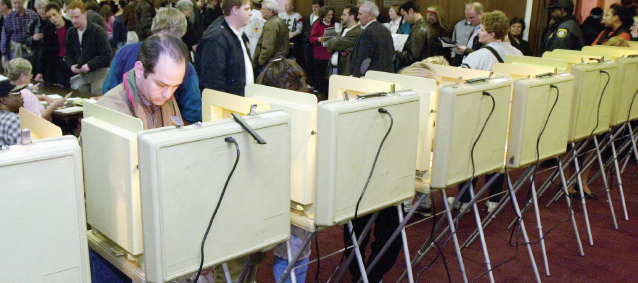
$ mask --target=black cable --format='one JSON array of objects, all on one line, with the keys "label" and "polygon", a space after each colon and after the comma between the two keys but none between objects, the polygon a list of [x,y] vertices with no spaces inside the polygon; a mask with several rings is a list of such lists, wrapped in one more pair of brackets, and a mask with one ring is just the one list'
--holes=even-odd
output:
[{"label": "black cable", "polygon": [[370,172],[366,182],[359,198],[356,205],[355,210],[354,217],[352,221],[353,228],[348,237],[346,242],[345,249],[338,266],[330,277],[331,278],[336,272],[339,268],[343,262],[347,249],[348,251],[348,246],[352,243],[351,239],[356,230],[356,226],[358,215],[358,211],[360,203],[366,191],[372,176],[382,148],[388,136],[392,129],[394,120],[390,112],[384,108],[379,108],[378,111],[380,113],[386,114],[390,117],[391,123],[384,137],[381,142],[376,155]]},{"label": "black cable", "polygon": [[320,262],[321,258],[319,250],[319,246],[318,241],[319,243],[318,234],[319,230],[318,229],[318,225],[315,224],[315,248],[317,256],[317,271],[315,277],[315,282],[320,283],[319,279],[320,269],[321,271],[321,266]]},{"label": "black cable", "polygon": [[239,146],[237,142],[234,138],[230,137],[226,137],[225,142],[229,143],[233,143],[235,144],[237,156],[234,164],[229,174],[224,186],[217,204],[215,209],[210,220],[202,241],[200,250],[201,254],[201,259],[199,268],[196,276],[193,282],[197,282],[201,274],[203,268],[204,260],[204,247],[207,236],[212,226],[215,217],[219,209],[229,182],[237,166],[240,156],[240,151]]},{"label": "black cable", "polygon": [[[637,89],[631,101],[628,112],[627,116],[627,120],[626,123],[629,124],[630,116],[632,110],[633,104],[635,99],[638,94],[638,89]],[[628,127],[630,126],[628,125],[627,125]]]},{"label": "black cable", "polygon": [[[491,117],[495,109],[495,100],[492,94],[486,91],[483,91],[482,94],[488,96],[492,99],[492,107],[489,114],[484,123],[479,134],[475,140],[472,146],[470,154],[471,161],[472,167],[472,174],[467,188],[465,190],[470,189],[469,186],[472,186],[472,182],[474,178],[475,173],[474,150],[476,145],[483,133],[487,124]],[[441,248],[440,248],[432,236],[433,241],[432,242],[436,245],[439,250],[439,252],[431,262],[417,273],[417,279],[419,274],[433,265],[440,255],[442,257],[443,251],[453,236],[458,230],[457,228],[453,233],[450,233],[450,235]],[[465,192],[463,190],[458,193],[461,194]]]}]

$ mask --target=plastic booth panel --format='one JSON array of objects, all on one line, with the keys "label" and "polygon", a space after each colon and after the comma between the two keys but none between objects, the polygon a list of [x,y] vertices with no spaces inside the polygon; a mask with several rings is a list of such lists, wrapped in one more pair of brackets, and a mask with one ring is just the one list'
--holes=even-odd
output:
[{"label": "plastic booth panel", "polygon": [[146,282],[170,282],[183,280],[197,271],[200,263],[200,247],[209,222],[237,156],[235,144],[224,140],[228,137],[234,138],[239,145],[239,160],[224,195],[207,238],[204,249],[205,258],[204,269],[244,255],[267,249],[288,239],[290,231],[290,117],[281,111],[275,111],[242,118],[267,142],[260,145],[232,119],[204,123],[200,126],[189,126],[178,128],[169,127],[141,132],[139,138],[142,213],[143,217],[146,276]]},{"label": "plastic booth panel", "polygon": [[[431,176],[431,187],[437,189],[443,189],[470,179],[472,175],[471,149],[473,144],[477,139],[481,130],[485,124],[484,131],[476,144],[474,151],[475,176],[495,171],[504,167],[505,152],[510,108],[511,87],[512,81],[500,79],[468,85],[464,84],[440,87],[439,91],[437,111],[437,122]],[[484,92],[490,93],[494,98],[494,102]],[[493,114],[487,119],[493,107]]]},{"label": "plastic booth panel", "polygon": [[[392,83],[348,76],[336,75],[331,75],[329,81],[329,100],[342,99],[344,98],[344,91],[347,91],[350,99],[363,94],[374,92],[390,92],[392,89]],[[395,90],[400,90],[400,86],[395,86]]]},{"label": "plastic booth panel", "polygon": [[16,145],[7,150],[0,150],[0,176],[3,188],[0,199],[0,225],[3,230],[0,237],[3,247],[0,256],[0,282],[91,282],[85,212],[81,152],[76,138],[71,136],[57,138],[39,140],[27,145]]},{"label": "plastic booth panel", "polygon": [[368,71],[365,78],[381,81],[385,81],[398,84],[403,89],[409,89],[416,92],[420,97],[419,124],[419,130],[417,146],[417,154],[416,169],[424,172],[430,169],[434,131],[435,111],[437,84],[435,80],[417,77],[374,71]]},{"label": "plastic booth panel", "polygon": [[309,205],[314,203],[316,178],[316,156],[317,138],[316,134],[317,126],[317,99],[315,95],[311,94],[254,84],[246,86],[246,96],[252,98],[269,103],[271,108],[275,110],[282,110],[291,116],[291,191],[290,198],[292,201],[302,205]]},{"label": "plastic booth panel", "polygon": [[[608,130],[611,122],[611,110],[612,103],[615,99],[617,64],[613,62],[578,64],[572,66],[571,73],[574,77],[574,90],[573,103],[570,118],[571,123],[568,138],[569,142],[582,140],[593,134],[597,135]],[[609,78],[604,72],[608,72]]]},{"label": "plastic booth panel", "polygon": [[[638,118],[638,99],[633,98],[638,94],[638,57],[634,56],[635,57],[621,58],[614,60],[618,66],[617,73],[617,80],[614,100],[612,102],[611,121],[611,125],[614,126],[624,123],[629,118],[630,121]],[[631,106],[631,114],[629,112]]]},{"label": "plastic booth panel", "polygon": [[[537,142],[542,129],[546,125],[538,144],[539,157],[540,161],[557,156],[565,152],[567,147],[570,113],[572,102],[574,78],[571,74],[561,74],[548,76],[519,79],[514,82],[512,105],[508,138],[506,166],[510,168],[518,168],[535,163],[537,159]],[[550,87],[554,85],[557,89]]]},{"label": "plastic booth panel", "polygon": [[555,68],[561,71],[567,71],[568,67],[568,62],[564,60],[560,59],[542,58],[530,56],[512,55],[507,55],[505,59],[504,58],[505,63],[508,63],[516,65],[535,66],[539,66],[548,67],[553,69]]},{"label": "plastic booth panel", "polygon": [[494,72],[502,73],[504,74],[508,74],[514,78],[518,78],[531,76],[535,76],[540,74],[553,73],[555,69],[550,67],[543,66],[527,65],[523,67],[520,65],[509,63],[495,63],[492,68]]},{"label": "plastic booth panel", "polygon": [[22,130],[29,129],[31,134],[31,139],[33,140],[45,138],[53,138],[62,136],[62,132],[61,128],[52,123],[45,119],[21,107],[19,110],[20,122],[20,127]]},{"label": "plastic booth panel", "polygon": [[141,217],[137,141],[137,133],[144,129],[141,120],[125,114],[94,104],[84,104],[84,118],[82,122],[82,144],[84,168],[87,212],[87,222],[93,227],[132,255],[138,255],[143,253],[143,240]]},{"label": "plastic booth panel", "polygon": [[266,111],[270,110],[270,106],[265,102],[241,96],[209,89],[205,89],[202,94],[202,106],[203,122],[207,122],[230,118],[232,113],[236,113],[242,116],[244,116],[249,113],[251,109],[251,105],[256,104],[259,111]]},{"label": "plastic booth panel", "polygon": [[[330,226],[348,221],[354,217],[356,204],[361,195],[371,170],[381,143],[391,124],[391,114],[394,120],[391,130],[381,149],[376,166],[360,204],[357,216],[362,216],[389,206],[394,205],[413,197],[418,130],[419,96],[413,92],[408,95],[395,95],[347,101],[324,101],[319,104],[318,123],[316,222],[318,226]],[[390,114],[380,113],[379,108],[385,108]]]}]

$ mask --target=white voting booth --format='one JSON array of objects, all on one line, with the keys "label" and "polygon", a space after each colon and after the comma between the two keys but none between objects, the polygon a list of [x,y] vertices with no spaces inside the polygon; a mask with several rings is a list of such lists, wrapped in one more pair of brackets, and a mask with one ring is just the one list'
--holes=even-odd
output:
[{"label": "white voting booth", "polygon": [[29,129],[32,140],[44,138],[62,137],[62,132],[61,128],[37,115],[21,107],[19,110],[20,122],[20,126],[21,130]]},{"label": "white voting booth", "polygon": [[[90,223],[98,233],[89,235],[98,252],[131,278],[148,282],[170,282],[184,279],[196,272],[199,266],[201,242],[216,203],[237,155],[233,144],[224,140],[231,135],[239,144],[241,157],[205,244],[205,268],[225,262],[236,257],[272,248],[276,244],[288,240],[290,219],[288,202],[289,188],[289,116],[282,112],[265,113],[243,119],[267,140],[267,145],[255,144],[250,136],[235,121],[225,120],[176,128],[168,127],[143,131],[139,119],[96,105],[86,105],[82,134],[87,184],[87,213],[94,222]],[[241,110],[221,107],[227,113],[237,113]],[[205,98],[212,93],[205,91]]]},{"label": "white voting booth", "polygon": [[3,251],[0,255],[0,282],[91,282],[85,214],[81,151],[76,138],[69,136],[55,138],[38,140],[30,144],[12,146],[8,149],[0,150],[0,178],[3,182],[0,200],[0,224],[4,232],[0,234],[0,240],[3,246]]},{"label": "white voting booth", "polygon": [[[498,170],[504,167],[505,152],[510,105],[511,89],[511,82],[509,76],[495,75],[492,79],[488,79],[490,72],[443,66],[432,65],[439,76],[448,84],[439,87],[438,96],[436,134],[435,132],[431,182],[431,188],[443,189],[470,179],[472,175],[472,168],[470,154],[471,148],[490,113],[493,104],[491,98],[483,92],[488,92],[493,96],[495,101],[494,110],[474,151],[475,177]],[[474,83],[449,84],[456,75],[471,80],[483,77]]]},{"label": "white voting booth", "polygon": [[[291,199],[294,205],[301,205],[302,212],[297,211],[293,216],[293,222],[300,227],[314,232],[314,225],[323,226],[331,226],[347,222],[354,217],[355,207],[373,163],[379,145],[389,126],[389,117],[385,114],[379,113],[377,109],[384,107],[393,115],[395,122],[392,132],[384,145],[372,179],[359,208],[358,215],[363,215],[400,202],[413,196],[414,163],[405,165],[405,160],[415,160],[414,154],[406,154],[413,145],[416,152],[416,138],[419,96],[414,93],[407,95],[392,95],[356,100],[355,96],[391,88],[391,84],[370,80],[335,75],[331,77],[331,88],[342,94],[344,90],[356,95],[350,96],[351,101],[338,100],[322,102],[317,105],[315,96],[310,94],[257,85],[248,85],[246,91],[246,96],[253,99],[267,102],[274,109],[282,109],[292,116],[292,180]],[[382,178],[377,176],[377,172],[385,172],[386,176]],[[406,186],[407,176],[413,177]],[[339,77],[338,82],[333,81],[332,77]]]},{"label": "white voting booth", "polygon": [[290,188],[290,117],[281,111],[245,116],[244,121],[266,141],[264,145],[255,143],[253,139],[238,123],[230,119],[179,128],[168,127],[140,132],[139,139],[140,173],[145,254],[146,282],[171,282],[176,279],[185,279],[197,271],[199,266],[201,241],[237,155],[234,144],[224,141],[228,137],[234,138],[239,145],[240,157],[208,236],[204,250],[205,258],[204,269],[238,257],[269,249],[289,238],[290,228],[289,200]]},{"label": "white voting booth", "polygon": [[393,83],[400,85],[402,89],[409,89],[419,94],[420,98],[419,123],[419,130],[417,147],[416,170],[423,172],[428,171],[430,168],[434,130],[437,82],[434,80],[430,79],[376,71],[368,71],[365,76],[368,79]]}]

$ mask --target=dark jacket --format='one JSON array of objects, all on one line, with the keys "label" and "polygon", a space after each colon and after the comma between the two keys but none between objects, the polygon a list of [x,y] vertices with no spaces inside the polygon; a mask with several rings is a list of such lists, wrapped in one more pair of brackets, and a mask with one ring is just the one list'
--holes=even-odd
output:
[{"label": "dark jacket", "polygon": [[[32,20],[28,27],[26,40],[25,41],[27,46],[31,47],[32,52],[28,59],[32,64],[32,73],[35,74],[44,73],[44,69],[41,60],[43,53],[43,49],[45,45],[57,44],[57,36],[52,43],[50,38],[44,38],[44,32],[47,27],[54,26],[52,23],[47,20],[44,20],[38,16],[36,19]],[[33,40],[33,36],[37,33],[42,33],[43,37],[38,41]],[[55,32],[55,28],[53,28],[54,34]]]},{"label": "dark jacket", "polygon": [[[231,29],[224,19],[220,24],[214,26],[208,35],[202,38],[198,45],[195,58],[195,68],[199,77],[200,87],[200,91],[206,88],[244,96],[246,81],[246,69],[244,58],[243,50],[240,44],[242,44],[238,38]],[[246,35],[242,33],[243,44],[246,44],[246,49],[248,53],[247,45],[248,39]]]},{"label": "dark jacket", "polygon": [[126,26],[127,31],[135,31],[135,10],[137,3],[137,1],[131,1],[129,4],[124,7],[124,10],[122,14],[122,20]]},{"label": "dark jacket", "polygon": [[437,41],[436,34],[431,25],[423,17],[417,21],[413,25],[410,33],[402,51],[397,51],[396,58],[398,65],[401,68],[408,66],[413,63],[424,59],[431,56]]},{"label": "dark jacket", "polygon": [[[58,60],[59,46],[57,34],[55,25],[51,23],[50,25],[46,25],[42,30],[43,34],[42,47],[42,54],[39,60],[41,64],[43,74],[47,75],[46,72],[51,66],[51,64],[55,64]],[[63,17],[68,36],[68,29],[73,26],[71,22]],[[32,73],[37,74],[35,71]]]},{"label": "dark jacket", "polygon": [[580,27],[583,35],[584,40],[586,45],[591,45],[596,39],[600,33],[600,32],[604,30],[605,26],[601,23],[600,19],[595,19],[590,16],[583,23]]},{"label": "dark jacket", "polygon": [[526,56],[532,56],[532,52],[531,47],[528,41],[523,40],[522,38],[518,39],[518,43],[511,34],[509,34],[509,37],[511,45],[519,50]]},{"label": "dark jacket", "polygon": [[135,30],[138,36],[139,41],[143,41],[147,38],[152,35],[151,31],[152,21],[156,14],[156,12],[151,2],[147,0],[138,0],[137,4],[135,8]]},{"label": "dark jacket", "polygon": [[449,62],[451,53],[451,48],[443,48],[440,38],[446,37],[451,38],[452,34],[451,30],[445,29],[441,26],[439,22],[431,25],[435,32],[435,37],[436,39],[434,43],[432,53],[431,51],[431,56],[444,56]]},{"label": "dark jacket", "polygon": [[585,43],[582,33],[574,15],[570,14],[554,22],[549,28],[547,33],[544,38],[541,50],[542,50],[541,54],[546,51],[551,51],[555,49],[581,50]]},{"label": "dark jacket", "polygon": [[373,70],[394,73],[394,68],[393,64],[395,51],[394,50],[392,37],[390,31],[380,23],[377,20],[368,24],[355,44],[352,55],[351,62],[351,74],[355,77],[363,77],[368,70]]},{"label": "dark jacket", "polygon": [[[342,28],[342,32],[337,36],[327,41],[327,48],[330,53],[338,52],[338,61],[337,72],[339,75],[343,75],[347,76],[351,75],[350,70],[350,62],[353,49],[356,41],[359,37],[363,31],[360,25],[356,24],[347,34],[343,35],[344,28]],[[332,74],[332,69],[330,66],[328,69],[328,74]]]},{"label": "dark jacket", "polygon": [[87,20],[91,23],[93,23],[105,30],[104,22],[102,16],[98,13],[92,10],[87,10]]},{"label": "dark jacket", "polygon": [[66,49],[65,59],[70,69],[72,65],[77,65],[78,68],[87,63],[91,71],[101,68],[109,66],[112,55],[112,50],[105,30],[92,23],[88,22],[82,37],[82,45],[80,46],[77,30],[75,27],[71,27],[67,32],[65,49]]},{"label": "dark jacket", "polygon": [[265,66],[275,55],[279,54],[283,56],[287,56],[289,51],[289,32],[286,23],[276,15],[274,15],[264,24],[262,33],[258,41],[253,58],[253,63],[254,67]]},{"label": "dark jacket", "polygon": [[193,51],[193,46],[197,44],[201,38],[194,28],[194,24],[189,21],[187,21],[187,27],[186,32],[182,38],[182,40],[186,45],[187,46],[189,51]]},{"label": "dark jacket", "polygon": [[202,30],[206,30],[218,17],[223,16],[223,12],[221,7],[216,7],[218,8],[206,8],[203,14],[203,23]]}]

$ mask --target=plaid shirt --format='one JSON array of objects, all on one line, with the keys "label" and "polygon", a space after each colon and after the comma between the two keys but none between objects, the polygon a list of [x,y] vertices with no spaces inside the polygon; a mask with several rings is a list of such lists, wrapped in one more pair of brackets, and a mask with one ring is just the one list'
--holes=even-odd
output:
[{"label": "plaid shirt", "polygon": [[148,129],[151,129],[163,127],[163,121],[162,110],[161,106],[156,106],[143,95],[141,93],[138,88],[137,93],[140,99],[140,103],[147,117]]},{"label": "plaid shirt", "polygon": [[15,113],[3,110],[0,110],[0,145],[13,145],[17,144],[21,142],[21,135],[19,115]]},{"label": "plaid shirt", "polygon": [[29,9],[25,9],[24,15],[21,15],[16,12],[12,12],[5,18],[2,31],[2,36],[0,41],[0,45],[2,54],[8,59],[12,59],[10,49],[10,40],[19,43],[25,43],[27,35],[28,27],[31,21],[39,17],[37,13]]}]

